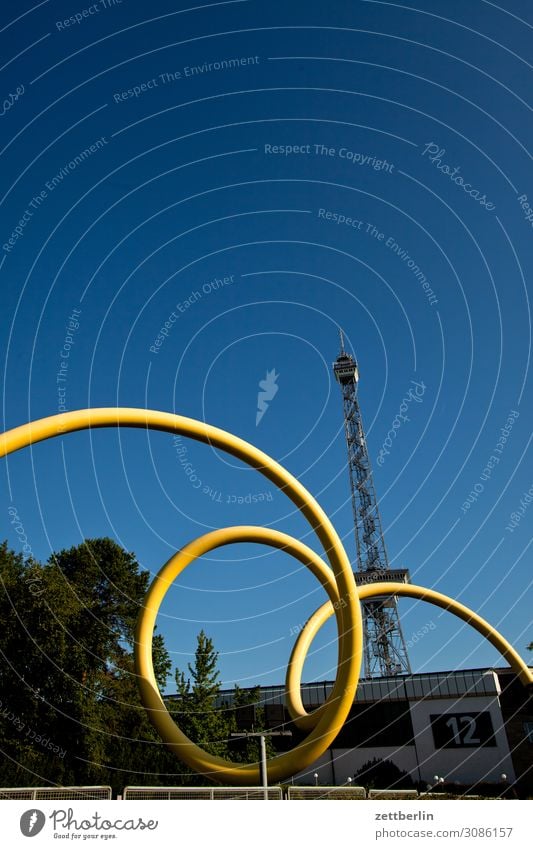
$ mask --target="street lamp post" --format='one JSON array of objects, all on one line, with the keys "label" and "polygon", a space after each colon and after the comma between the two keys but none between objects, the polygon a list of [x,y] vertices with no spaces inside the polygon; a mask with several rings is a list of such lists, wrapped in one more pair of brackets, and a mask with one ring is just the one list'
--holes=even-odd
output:
[{"label": "street lamp post", "polygon": [[260,775],[261,781],[264,791],[264,799],[268,799],[268,780],[267,767],[266,744],[265,734],[260,734],[259,738],[260,740]]},{"label": "street lamp post", "polygon": [[260,757],[259,761],[261,785],[263,788],[263,796],[264,800],[268,800],[268,775],[266,749],[266,737],[281,736],[292,736],[292,731],[283,730],[285,731],[239,732],[232,732],[230,736],[233,738],[241,738],[258,737],[260,744]]}]

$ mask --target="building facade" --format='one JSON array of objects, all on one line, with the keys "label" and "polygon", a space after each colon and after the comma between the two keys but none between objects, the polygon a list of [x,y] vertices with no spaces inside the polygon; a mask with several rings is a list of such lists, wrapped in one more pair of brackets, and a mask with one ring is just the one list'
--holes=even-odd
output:
[{"label": "building facade", "polygon": [[[434,785],[436,776],[448,785],[468,786],[486,784],[519,787],[521,793],[530,794],[533,789],[533,697],[509,669],[475,669],[361,680],[349,717],[333,744],[322,757],[303,773],[293,777],[294,783],[343,785],[373,759],[391,761],[419,786]],[[291,748],[305,736],[291,722],[285,704],[284,686],[261,687],[260,703],[267,728],[292,730],[292,738],[271,738],[278,748]],[[306,710],[311,711],[326,700],[333,687],[333,682],[302,684],[302,698]],[[239,710],[238,721],[242,728],[251,727],[254,721],[255,708],[251,706]],[[220,693],[220,706],[231,706],[232,690]]]}]

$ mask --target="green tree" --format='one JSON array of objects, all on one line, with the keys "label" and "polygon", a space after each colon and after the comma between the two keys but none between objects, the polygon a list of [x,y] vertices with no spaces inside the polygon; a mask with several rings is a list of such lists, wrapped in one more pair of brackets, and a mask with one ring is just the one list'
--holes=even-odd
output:
[{"label": "green tree", "polygon": [[0,779],[3,784],[42,784],[49,780],[65,784],[66,767],[62,708],[67,707],[66,692],[72,688],[62,672],[70,647],[64,623],[67,616],[68,600],[63,581],[59,582],[56,575],[33,560],[25,560],[4,544],[0,545],[0,614],[3,625],[0,635],[0,689],[2,704],[0,715],[0,737],[3,756],[0,766]]},{"label": "green tree", "polygon": [[[202,631],[198,634],[194,664],[188,664],[188,678],[183,671],[176,670],[177,699],[170,707],[174,719],[189,739],[210,753],[241,763],[257,763],[259,758],[259,738],[237,738],[231,736],[241,731],[264,731],[265,715],[260,703],[260,688],[244,689],[236,685],[233,694],[226,702],[222,704],[218,665],[218,654],[211,639]],[[275,752],[267,738],[267,757]]]},{"label": "green tree", "polygon": [[[106,538],[86,541],[83,545],[60,552],[51,558],[49,567],[60,571],[76,604],[71,627],[72,659],[74,678],[82,684],[83,694],[80,722],[84,729],[80,744],[88,759],[102,765],[98,772],[117,790],[127,784],[167,784],[171,775],[180,771],[179,764],[163,744],[149,721],[139,698],[133,660],[134,631],[136,620],[150,581],[149,572],[141,569],[133,554],[125,551],[112,540]],[[164,691],[171,669],[171,661],[161,636],[155,634],[152,653],[155,674],[159,687]]]},{"label": "green tree", "polygon": [[[197,783],[200,779],[178,761],[158,737],[140,702],[133,660],[134,626],[150,580],[149,572],[141,569],[134,555],[123,550],[112,539],[87,539],[83,544],[54,553],[45,564],[25,559],[0,543],[0,695],[0,786],[61,784],[110,784],[116,792],[128,784],[169,784]],[[257,740],[228,744],[229,735],[238,728],[238,711],[259,700],[259,691],[236,690],[234,704],[220,705],[218,658],[211,639],[202,632],[198,635],[194,663],[189,665],[188,676],[176,671],[178,699],[168,702],[185,734],[214,754],[250,762],[257,761]],[[161,634],[154,635],[153,664],[159,687],[164,693],[172,665]],[[260,708],[252,708],[250,723],[257,731],[265,720]]]},{"label": "green tree", "polygon": [[[109,539],[95,539],[53,555],[45,565],[23,559],[4,544],[0,547],[0,606],[3,628],[0,634],[0,742],[4,756],[0,764],[0,784],[111,784],[116,790],[128,783],[173,783],[181,768],[153,730],[139,699],[133,665],[133,629],[149,580],[149,572],[141,570],[134,556]],[[154,666],[159,685],[164,688],[172,665],[161,635],[154,636]]]},{"label": "green tree", "polygon": [[186,736],[209,753],[225,757],[228,751],[228,739],[231,728],[230,714],[227,709],[217,704],[220,693],[218,662],[219,653],[215,650],[212,639],[202,630],[198,635],[194,663],[188,665],[189,677],[182,671],[176,670],[175,677],[177,689],[177,698],[172,711],[176,721]]},{"label": "green tree", "polygon": [[364,764],[355,774],[354,779],[357,784],[362,784],[368,788],[387,789],[410,789],[414,786],[411,778],[408,773],[401,769],[393,762],[387,759],[374,758]]}]

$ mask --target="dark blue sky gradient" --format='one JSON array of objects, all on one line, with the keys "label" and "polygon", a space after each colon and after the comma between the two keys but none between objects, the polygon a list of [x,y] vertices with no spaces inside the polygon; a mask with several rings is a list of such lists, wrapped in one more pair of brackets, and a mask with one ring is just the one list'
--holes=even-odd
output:
[{"label": "dark blue sky gradient", "polygon": [[[0,278],[2,282],[3,425],[5,429],[57,412],[62,396],[67,409],[119,405],[175,411],[233,431],[278,459],[317,497],[355,557],[340,395],[331,374],[341,324],[361,367],[360,396],[391,563],[410,568],[414,581],[459,598],[501,629],[522,652],[531,638],[531,513],[519,506],[531,485],[530,283],[533,233],[525,205],[532,201],[530,72],[533,17],[528,2],[424,2],[419,10],[390,2],[229,2],[188,9],[184,3],[122,1],[58,29],[58,23],[91,7],[82,1],[2,4],[2,96],[9,104],[0,118],[2,170]],[[289,501],[257,474],[215,451],[161,434],[108,430],[56,439],[14,456],[2,465],[3,535],[22,548],[6,510],[15,504],[32,552],[39,558],[93,536],[113,536],[154,573],[178,547],[207,529],[236,524],[267,524],[321,549]],[[177,665],[184,667],[204,626],[220,651],[224,684],[282,682],[295,631],[323,601],[323,593],[312,578],[285,555],[245,545],[231,547],[189,568],[168,594],[158,622]],[[497,652],[451,616],[416,601],[401,601],[400,611],[414,671],[499,664]],[[317,639],[304,671],[307,680],[335,677],[334,624]],[[381,467],[376,458],[414,381],[425,387],[420,403],[412,401]],[[258,384],[272,368],[279,374],[277,395],[256,427]],[[63,382],[57,382],[68,319],[80,310]],[[248,64],[186,76],[185,68],[244,57]],[[518,413],[501,454],[493,453],[512,410]],[[443,166],[463,177],[479,197],[468,195]],[[155,343],[173,311],[177,316],[162,344]],[[265,151],[288,145],[301,149],[288,155]],[[483,487],[466,509],[464,505],[476,485]],[[481,478],[492,455],[499,461]]]}]

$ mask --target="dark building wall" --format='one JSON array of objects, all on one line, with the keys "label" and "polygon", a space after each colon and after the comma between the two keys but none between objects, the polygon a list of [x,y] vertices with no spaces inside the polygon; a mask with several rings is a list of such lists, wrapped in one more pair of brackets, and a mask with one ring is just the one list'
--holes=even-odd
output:
[{"label": "dark building wall", "polygon": [[533,796],[533,738],[528,737],[526,722],[533,726],[533,690],[524,686],[512,672],[498,670],[498,676],[502,690],[500,697],[500,703],[518,784],[522,795]]}]

